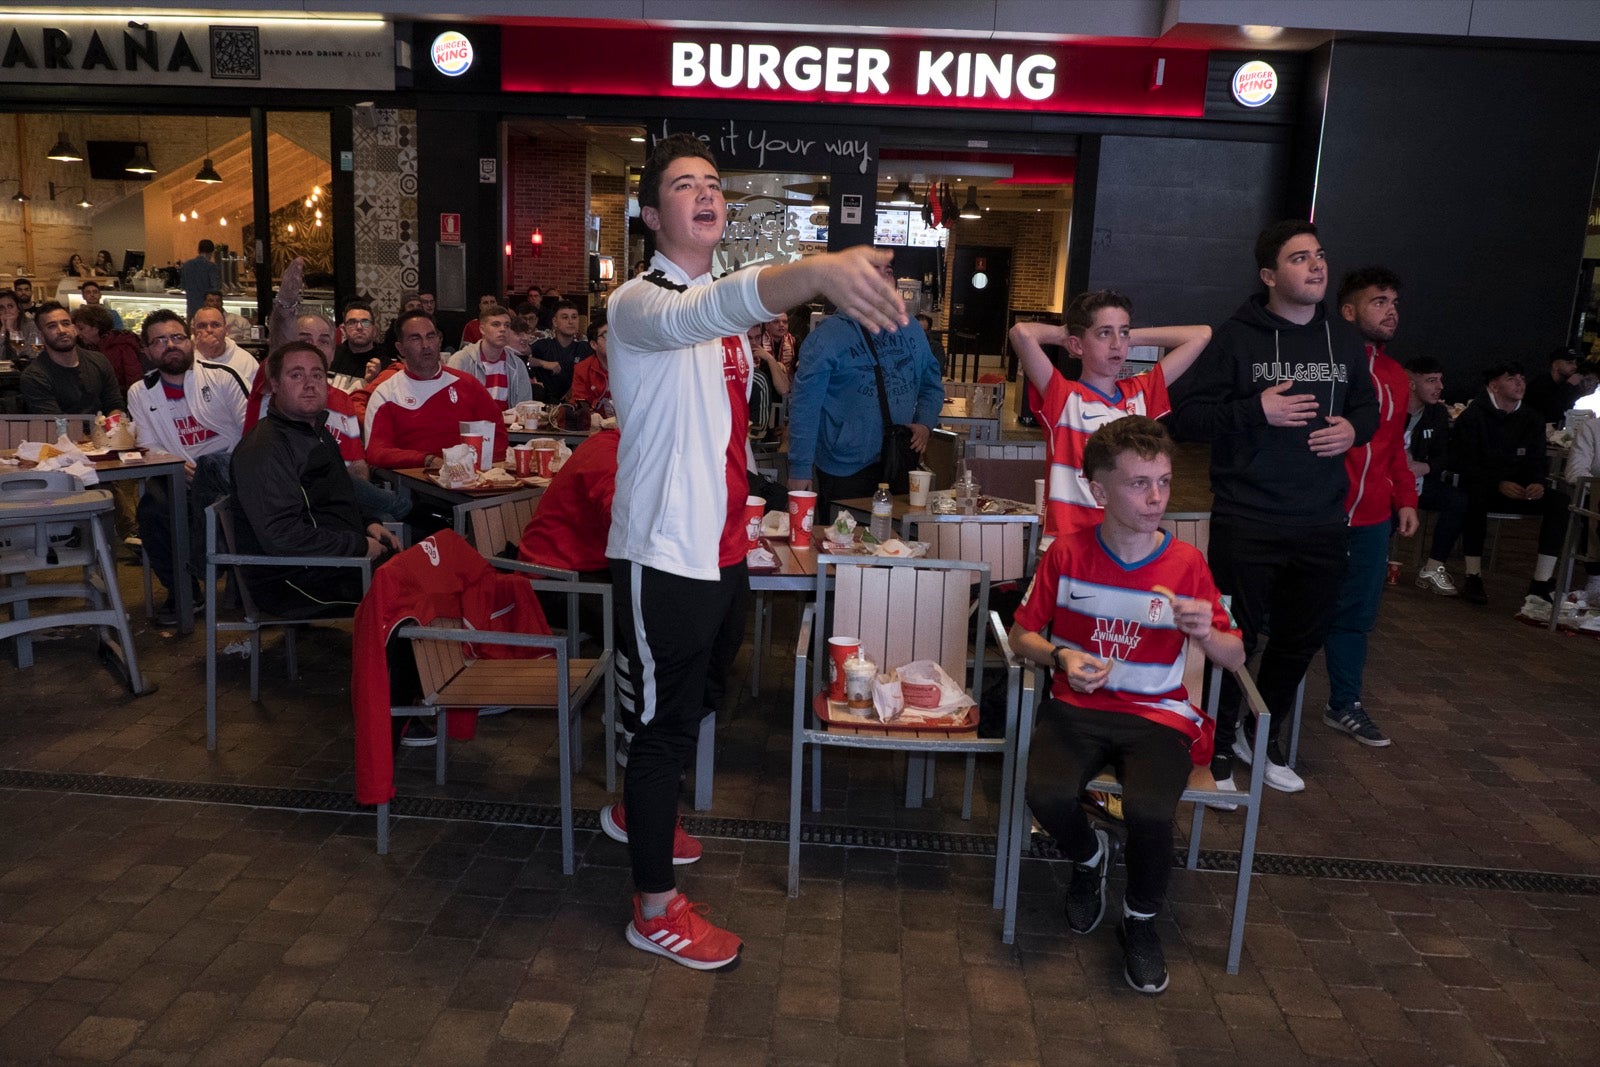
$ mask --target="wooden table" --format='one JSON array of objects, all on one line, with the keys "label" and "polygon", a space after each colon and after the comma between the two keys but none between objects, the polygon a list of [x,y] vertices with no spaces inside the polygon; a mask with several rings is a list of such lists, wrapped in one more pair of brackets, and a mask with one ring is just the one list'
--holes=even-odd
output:
[{"label": "wooden table", "polygon": [[[182,579],[187,574],[191,550],[187,501],[187,482],[184,459],[158,452],[145,452],[143,462],[126,463],[110,458],[92,462],[101,483],[159,478],[167,478],[169,500],[175,589],[171,590],[177,602],[178,625],[181,633],[191,633],[194,627],[191,582]],[[18,467],[0,467],[0,478],[33,472],[34,465],[24,462]],[[0,458],[14,458],[15,450],[0,451]]]},{"label": "wooden table", "polygon": [[583,443],[600,431],[583,430],[579,431],[562,431],[551,429],[542,429],[537,431],[521,430],[508,430],[508,445],[527,443],[540,438],[559,440],[565,442],[569,448],[575,450]]},{"label": "wooden table", "polygon": [[533,489],[543,488],[516,483],[494,489],[470,490],[448,489],[435,482],[424,467],[394,469],[387,471],[399,485],[410,491],[413,495],[440,502],[452,509],[457,505],[471,501]]}]

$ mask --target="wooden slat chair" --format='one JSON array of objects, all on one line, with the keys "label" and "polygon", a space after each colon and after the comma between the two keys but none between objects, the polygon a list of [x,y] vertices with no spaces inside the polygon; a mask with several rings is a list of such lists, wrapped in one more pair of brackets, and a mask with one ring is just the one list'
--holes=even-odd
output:
[{"label": "wooden slat chair", "polygon": [[25,441],[30,441],[54,444],[57,439],[56,418],[65,418],[68,423],[68,432],[74,441],[82,441],[90,436],[90,422],[95,416],[78,414],[59,416],[31,414],[0,415],[0,449],[13,449]]},{"label": "wooden slat chair", "polygon": [[[790,769],[788,895],[799,892],[799,851],[805,747],[812,747],[811,788],[812,811],[821,811],[821,755],[824,747],[891,750],[922,757],[937,752],[987,754],[1001,757],[1002,767],[993,907],[1008,907],[1007,924],[1014,926],[1014,895],[1008,906],[1003,889],[1013,862],[1007,850],[1016,839],[1009,821],[1015,809],[1013,779],[1018,769],[1019,746],[1032,730],[1032,706],[1020,707],[1020,668],[1008,662],[1005,729],[1002,738],[980,739],[975,732],[891,731],[876,727],[830,727],[816,716],[827,685],[826,628],[817,621],[833,618],[833,633],[857,636],[866,655],[881,665],[896,666],[918,659],[933,659],[957,680],[964,676],[969,659],[973,659],[972,695],[982,695],[984,667],[981,650],[985,626],[1003,643],[1004,635],[998,617],[987,610],[989,582],[986,564],[947,560],[866,558],[819,555],[816,602],[806,608],[797,640]],[[980,573],[977,616],[969,613],[973,572]],[[832,616],[829,612],[830,579],[835,589]]]},{"label": "wooden slat chair", "polygon": [[[1038,543],[1041,526],[1039,515],[992,515],[970,516],[912,512],[902,518],[902,529],[907,539],[929,541],[928,557],[987,564],[991,584],[1030,581],[1038,555]],[[914,807],[933,795],[935,784],[935,758],[908,757],[907,806]],[[967,754],[961,819],[970,819],[977,755]],[[987,645],[979,644],[977,654],[982,655]],[[975,585],[979,579],[975,573],[971,578]]]},{"label": "wooden slat chair", "polygon": [[1045,461],[1026,458],[1009,459],[1003,458],[974,458],[970,451],[978,445],[969,443],[966,465],[983,496],[1003,498],[1030,504],[1036,499],[1036,481],[1048,477]]},{"label": "wooden slat chair", "polygon": [[[503,706],[555,710],[557,722],[561,834],[563,873],[574,873],[572,773],[582,763],[580,711],[596,690],[604,688],[607,722],[614,718],[615,698],[609,585],[579,582],[533,583],[570,596],[595,595],[603,597],[606,607],[604,646],[597,658],[581,659],[570,657],[567,636],[466,631],[459,620],[439,619],[429,626],[404,626],[395,635],[411,642],[423,691],[419,704],[391,707],[391,716],[430,716],[437,719],[441,710]],[[537,649],[550,653],[548,658],[530,659],[470,658],[462,637],[469,636],[471,645]],[[438,785],[446,782],[448,731],[438,723],[435,774]],[[377,808],[377,847],[380,854],[388,852],[389,803]]]},{"label": "wooden slat chair", "polygon": [[1043,465],[1047,458],[1047,446],[1042,440],[1031,442],[972,442],[967,445],[966,454],[968,460],[979,459],[1030,460]]},{"label": "wooden slat chair", "polygon": [[1596,537],[1595,523],[1600,520],[1600,477],[1579,478],[1572,486],[1568,522],[1556,571],[1558,579],[1553,599],[1554,607],[1548,627],[1554,633],[1560,618],[1560,608],[1572,586],[1573,571],[1582,534],[1587,525],[1589,529],[1588,552],[1591,559],[1600,555],[1600,538]]},{"label": "wooden slat chair", "polygon": [[456,505],[453,510],[453,529],[488,559],[503,558],[514,559],[524,531],[544,490],[536,488],[473,500]]},{"label": "wooden slat chair", "polygon": [[[1245,823],[1240,852],[1227,963],[1227,974],[1238,974],[1246,921],[1250,883],[1264,791],[1264,775],[1252,772],[1248,791],[1218,791],[1207,767],[1195,767],[1179,802],[1192,804],[1193,816],[1190,829],[1186,865],[1190,870],[1197,869],[1206,806],[1223,804],[1245,809]],[[1013,781],[1016,792],[1010,826],[1016,838],[1005,850],[1012,863],[1004,879],[1008,920],[1015,916],[1021,856],[1027,845],[1031,821],[1026,809],[1026,777],[1031,738],[1024,738],[1018,758],[1021,769]],[[1246,669],[1234,673],[1250,709],[1259,718],[1253,749],[1252,768],[1264,767],[1271,716]],[[1190,641],[1186,653],[1184,681],[1192,697],[1204,691],[1205,659],[1196,642]],[[1049,696],[1049,671],[1041,668],[1032,670],[1021,697],[1024,707],[1034,707]],[[1093,779],[1088,788],[1120,797],[1123,787],[1108,771]],[[1221,671],[1213,670],[1207,701],[1214,714],[1220,696]],[[1010,944],[1015,928],[1008,925],[1002,938]]]},{"label": "wooden slat chair", "polygon": [[[217,743],[217,634],[222,633],[245,633],[249,654],[250,700],[259,701],[262,630],[270,627],[281,628],[288,680],[298,680],[296,636],[299,626],[353,618],[357,605],[351,604],[347,612],[334,611],[312,618],[285,618],[263,610],[256,603],[244,578],[242,568],[254,566],[351,568],[360,572],[363,593],[371,581],[371,562],[364,557],[304,557],[239,554],[229,499],[224,496],[205,509],[205,586],[206,748],[214,751]],[[231,586],[239,592],[239,618],[219,619],[218,577],[223,571],[231,571]]]},{"label": "wooden slat chair", "polygon": [[[107,526],[113,507],[112,496],[106,489],[85,489],[76,478],[61,471],[29,472],[0,477],[0,580],[0,605],[9,608],[9,620],[0,624],[0,641],[13,637],[17,668],[33,667],[32,632],[62,626],[94,626],[100,629],[102,655],[121,658],[117,666],[135,696],[153,691],[142,678],[117,579]],[[31,574],[78,569],[78,581],[50,581],[29,584]],[[83,600],[82,608],[63,607],[58,600]],[[31,601],[44,600],[42,613],[35,613]]]}]

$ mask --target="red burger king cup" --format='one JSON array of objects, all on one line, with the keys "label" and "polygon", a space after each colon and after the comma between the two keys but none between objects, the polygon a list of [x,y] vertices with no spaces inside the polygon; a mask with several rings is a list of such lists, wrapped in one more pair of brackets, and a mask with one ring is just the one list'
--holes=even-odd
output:
[{"label": "red burger king cup", "polygon": [[480,465],[484,439],[482,434],[467,434],[462,436],[462,442],[472,448],[474,455],[473,463],[474,469],[478,469]]},{"label": "red burger king cup", "polygon": [[553,462],[558,451],[554,446],[540,445],[534,448],[534,452],[537,463],[538,476],[542,478],[549,478],[553,476]]},{"label": "red burger king cup", "polygon": [[511,451],[515,465],[515,470],[517,477],[524,478],[532,476],[535,466],[535,459],[534,450],[526,444],[522,444],[512,447]]},{"label": "red burger king cup", "polygon": [[748,547],[752,549],[759,545],[762,520],[765,512],[765,499],[759,496],[749,495],[746,501],[745,519]]},{"label": "red burger king cup", "polygon": [[795,547],[809,547],[812,542],[812,530],[816,507],[817,495],[814,491],[792,490],[788,494],[788,504],[790,519],[790,544]]},{"label": "red burger king cup", "polygon": [[844,665],[846,660],[858,654],[861,646],[859,637],[836,636],[829,639],[829,683],[828,696],[830,700],[843,702],[846,698],[845,685],[846,679]]}]

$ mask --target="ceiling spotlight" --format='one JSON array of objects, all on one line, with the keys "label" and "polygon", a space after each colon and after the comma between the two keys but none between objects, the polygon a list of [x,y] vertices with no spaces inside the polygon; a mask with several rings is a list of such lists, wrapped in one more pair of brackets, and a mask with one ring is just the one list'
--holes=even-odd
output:
[{"label": "ceiling spotlight", "polygon": [[217,184],[223,181],[222,177],[216,170],[210,157],[205,157],[203,166],[194,176],[193,181],[208,184]]},{"label": "ceiling spotlight", "polygon": [[314,185],[313,188],[312,193],[314,197],[319,197],[322,192],[320,185]]},{"label": "ceiling spotlight", "polygon": [[91,208],[94,206],[85,193],[76,206],[85,209]]},{"label": "ceiling spotlight", "polygon": [[304,202],[304,206],[308,209],[313,208],[313,200],[308,197]]},{"label": "ceiling spotlight", "polygon": [[47,155],[49,159],[64,162],[81,162],[84,157],[72,144],[68,138],[65,130],[59,133],[57,142]]},{"label": "ceiling spotlight", "polygon": [[914,193],[908,181],[902,179],[894,188],[889,202],[891,206],[900,207],[910,207],[917,206]]},{"label": "ceiling spotlight", "polygon": [[290,223],[286,225],[286,232],[291,235],[295,233],[295,228],[294,224]]},{"label": "ceiling spotlight", "polygon": [[629,137],[629,141],[633,143],[645,143],[647,139],[643,136],[634,135]]},{"label": "ceiling spotlight", "polygon": [[1239,28],[1242,35],[1251,41],[1264,42],[1275,40],[1285,32],[1285,27],[1270,25],[1241,25]]},{"label": "ceiling spotlight", "polygon": [[975,186],[967,186],[967,199],[959,212],[960,219],[976,219],[981,218],[981,209],[978,201],[977,190]]},{"label": "ceiling spotlight", "polygon": [[228,221],[225,216],[219,217],[219,225],[225,228],[228,224]]}]

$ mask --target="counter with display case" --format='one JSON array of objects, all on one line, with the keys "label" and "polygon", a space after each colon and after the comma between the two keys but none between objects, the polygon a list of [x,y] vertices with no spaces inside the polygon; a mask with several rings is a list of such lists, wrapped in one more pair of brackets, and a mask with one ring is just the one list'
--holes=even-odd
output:
[{"label": "counter with display case", "polygon": [[[182,290],[169,290],[161,292],[139,292],[117,289],[103,289],[101,303],[120,314],[126,329],[138,333],[145,315],[162,307],[182,313],[186,310],[186,299]],[[305,290],[301,296],[300,309],[302,314],[312,313],[321,314],[333,322],[334,304],[332,292],[327,290]],[[256,304],[253,297],[225,294],[223,300],[224,310],[254,323],[256,315]],[[83,303],[81,296],[75,292],[68,294],[68,308],[74,309]]]}]

